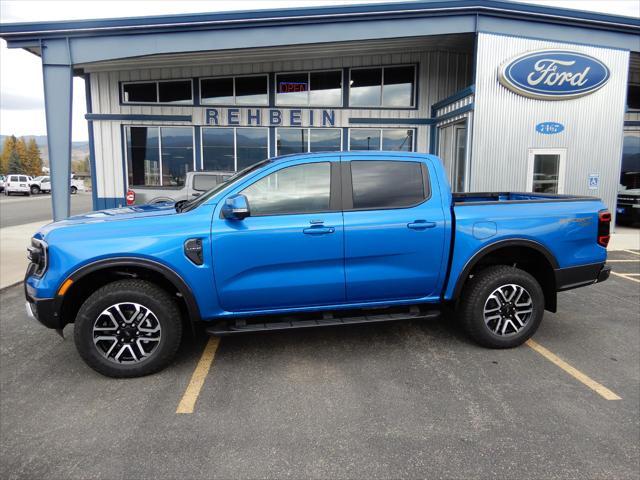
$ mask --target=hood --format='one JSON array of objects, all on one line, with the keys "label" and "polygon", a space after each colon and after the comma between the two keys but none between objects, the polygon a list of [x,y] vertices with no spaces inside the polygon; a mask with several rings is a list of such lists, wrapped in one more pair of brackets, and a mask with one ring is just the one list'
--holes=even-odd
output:
[{"label": "hood", "polygon": [[164,202],[155,204],[136,205],[119,208],[94,211],[79,215],[72,216],[64,220],[51,223],[41,228],[39,233],[44,235],[53,230],[64,227],[82,224],[101,223],[106,222],[141,219],[144,218],[176,214],[175,203],[171,202]]}]

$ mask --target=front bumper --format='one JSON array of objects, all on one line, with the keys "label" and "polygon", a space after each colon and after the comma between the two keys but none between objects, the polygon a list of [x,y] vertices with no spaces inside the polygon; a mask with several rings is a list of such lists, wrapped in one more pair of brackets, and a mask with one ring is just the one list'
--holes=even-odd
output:
[{"label": "front bumper", "polygon": [[604,263],[598,263],[558,269],[555,270],[556,288],[557,291],[563,291],[606,281],[610,275],[611,267]]},{"label": "front bumper", "polygon": [[65,324],[62,318],[61,312],[62,302],[62,298],[36,298],[34,289],[27,284],[27,280],[32,273],[32,265],[31,263],[25,277],[24,287],[25,291],[26,305],[27,315],[38,320],[43,325],[49,328],[59,330],[63,328]]}]

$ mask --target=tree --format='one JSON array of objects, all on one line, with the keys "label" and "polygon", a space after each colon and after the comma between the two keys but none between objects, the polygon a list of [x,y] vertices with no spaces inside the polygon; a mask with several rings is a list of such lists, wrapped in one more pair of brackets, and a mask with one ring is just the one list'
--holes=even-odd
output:
[{"label": "tree", "polygon": [[30,137],[27,143],[26,150],[26,161],[22,163],[24,163],[25,169],[27,174],[34,177],[42,175],[42,163],[41,153],[34,138]]},{"label": "tree", "polygon": [[20,158],[16,150],[15,150],[10,153],[9,157],[8,172],[6,173],[13,174],[19,174],[24,173],[23,166]]},{"label": "tree", "polygon": [[12,135],[7,137],[6,136],[3,146],[2,153],[0,157],[0,174],[5,174],[9,173],[9,164],[11,153],[15,151],[17,141],[16,136]]}]

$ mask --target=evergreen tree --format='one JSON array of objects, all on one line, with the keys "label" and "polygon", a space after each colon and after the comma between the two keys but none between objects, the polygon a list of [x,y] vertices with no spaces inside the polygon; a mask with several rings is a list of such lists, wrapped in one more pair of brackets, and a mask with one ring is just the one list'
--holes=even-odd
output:
[{"label": "evergreen tree", "polygon": [[23,170],[23,166],[20,157],[15,149],[9,156],[8,171],[9,174],[20,174],[25,173]]},{"label": "evergreen tree", "polygon": [[11,153],[15,151],[17,141],[16,136],[12,135],[5,138],[2,151],[0,158],[0,174],[5,174],[9,173],[9,162]]},{"label": "evergreen tree", "polygon": [[26,152],[26,156],[25,169],[27,174],[34,177],[42,175],[42,163],[41,153],[34,138],[32,136],[27,143]]},{"label": "evergreen tree", "polygon": [[24,137],[21,137],[17,139],[15,146],[15,150],[20,160],[21,166],[22,171],[19,173],[27,173],[28,169],[27,146]]}]

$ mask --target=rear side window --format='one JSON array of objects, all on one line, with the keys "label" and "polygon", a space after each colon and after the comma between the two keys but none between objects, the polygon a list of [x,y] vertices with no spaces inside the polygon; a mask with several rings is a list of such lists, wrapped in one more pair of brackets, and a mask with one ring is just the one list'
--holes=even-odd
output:
[{"label": "rear side window", "polygon": [[20,182],[27,182],[28,180],[26,176],[20,176],[19,179]]},{"label": "rear side window", "polygon": [[351,168],[353,191],[353,209],[383,209],[408,207],[420,203],[430,195],[425,186],[429,184],[423,176],[423,169],[420,162],[381,161],[351,161]]}]

